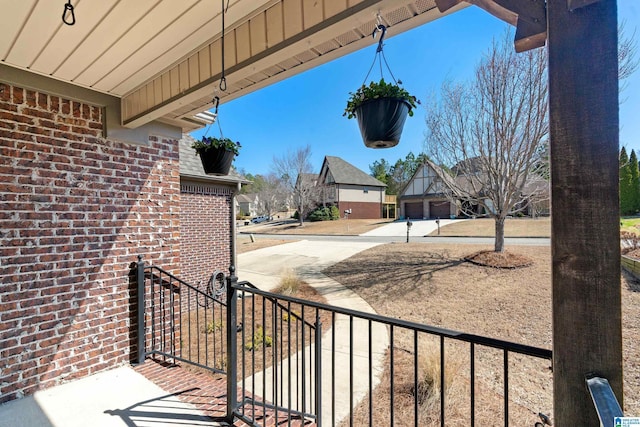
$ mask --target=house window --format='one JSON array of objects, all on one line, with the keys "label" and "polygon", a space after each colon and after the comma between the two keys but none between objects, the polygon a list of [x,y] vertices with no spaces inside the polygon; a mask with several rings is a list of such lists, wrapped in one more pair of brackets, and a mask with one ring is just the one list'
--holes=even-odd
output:
[{"label": "house window", "polygon": [[336,195],[336,190],[335,186],[327,186],[326,189],[327,198],[330,199],[335,199]]},{"label": "house window", "polygon": [[365,194],[368,193],[368,188],[367,187],[363,187],[363,191]]}]

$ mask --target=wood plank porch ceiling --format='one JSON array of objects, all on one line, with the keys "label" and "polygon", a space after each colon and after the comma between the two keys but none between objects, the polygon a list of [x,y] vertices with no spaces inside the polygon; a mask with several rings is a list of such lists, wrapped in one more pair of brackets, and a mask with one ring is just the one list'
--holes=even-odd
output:
[{"label": "wood plank porch ceiling", "polygon": [[131,129],[157,119],[181,127],[186,131],[203,126],[204,122],[194,116],[212,107],[211,100],[215,94],[225,102],[354,51],[375,42],[371,37],[378,12],[384,24],[390,27],[389,37],[463,8],[465,3],[441,13],[432,0],[230,0],[225,18],[225,61],[227,88],[225,92],[219,90],[221,71],[221,0],[135,0],[72,0],[77,23],[72,26],[64,25],[61,20],[65,0],[0,0],[0,7],[6,18],[0,32],[0,59],[4,64],[119,97],[122,101],[122,123]]}]

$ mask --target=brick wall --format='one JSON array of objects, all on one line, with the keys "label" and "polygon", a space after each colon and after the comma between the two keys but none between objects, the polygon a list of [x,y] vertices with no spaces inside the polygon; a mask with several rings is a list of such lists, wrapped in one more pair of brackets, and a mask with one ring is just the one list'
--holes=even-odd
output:
[{"label": "brick wall", "polygon": [[382,217],[382,203],[352,202],[344,202],[342,201],[338,203],[338,209],[339,207],[341,217],[344,217],[344,211],[350,208],[352,212],[349,216],[349,218],[354,219],[377,219]]},{"label": "brick wall", "polygon": [[101,137],[104,119],[101,108],[0,83],[0,287],[0,403],[32,393],[36,390],[111,368],[128,361],[135,342],[135,327],[130,308],[135,287],[129,283],[130,266],[138,254],[174,273],[179,274],[179,173],[177,141],[151,137],[147,147],[107,140]]},{"label": "brick wall", "polygon": [[180,262],[181,278],[194,286],[200,281],[205,285],[214,270],[219,270],[228,275],[231,262],[231,236],[232,188],[201,183],[184,182],[181,186],[180,203],[180,221],[181,247]]}]

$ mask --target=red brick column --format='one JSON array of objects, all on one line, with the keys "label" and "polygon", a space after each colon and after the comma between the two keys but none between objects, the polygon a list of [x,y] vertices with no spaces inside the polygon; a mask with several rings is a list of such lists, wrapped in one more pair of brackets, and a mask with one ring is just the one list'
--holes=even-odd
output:
[{"label": "red brick column", "polygon": [[102,137],[104,116],[100,107],[0,83],[0,272],[0,403],[70,380],[108,369],[129,361],[129,353],[135,345],[132,299],[136,287],[129,282],[129,267],[138,254],[175,274],[179,274],[179,173],[177,141],[151,137],[148,145],[138,145],[108,140]]}]

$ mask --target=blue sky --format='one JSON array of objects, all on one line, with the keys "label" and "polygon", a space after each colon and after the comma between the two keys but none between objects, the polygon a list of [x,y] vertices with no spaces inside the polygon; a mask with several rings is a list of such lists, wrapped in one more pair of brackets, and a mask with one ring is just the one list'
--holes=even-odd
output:
[{"label": "blue sky", "polygon": [[[372,44],[356,52],[219,106],[220,123],[225,136],[241,142],[242,148],[234,166],[252,174],[266,174],[270,172],[273,157],[309,144],[312,149],[312,164],[317,173],[325,155],[338,156],[366,172],[374,161],[383,158],[392,163],[412,151],[415,155],[423,150],[425,109],[418,107],[413,117],[408,117],[399,145],[390,149],[369,149],[364,146],[355,119],[349,120],[342,116],[348,95],[362,84],[374,57],[376,45]],[[475,66],[494,38],[500,38],[508,25],[476,7],[469,7],[464,10],[401,34],[394,34],[393,27],[388,28],[384,52],[392,72],[408,91],[421,99],[437,90],[444,80],[466,81],[472,78]],[[621,96],[627,100],[620,106],[621,145],[640,153],[640,70],[628,79],[628,87]],[[640,40],[640,0],[618,0],[619,20],[625,19],[628,37],[636,30],[635,38]],[[218,126],[214,124],[209,131],[209,136],[219,136]],[[197,138],[204,134],[204,129],[191,133]],[[379,78],[379,72],[372,72],[369,80]]]}]

